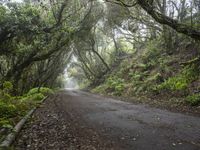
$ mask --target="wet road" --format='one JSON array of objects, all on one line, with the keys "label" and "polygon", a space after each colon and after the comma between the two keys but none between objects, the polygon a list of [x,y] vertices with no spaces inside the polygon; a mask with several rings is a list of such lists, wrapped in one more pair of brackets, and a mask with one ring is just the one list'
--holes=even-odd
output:
[{"label": "wet road", "polygon": [[[49,103],[52,99],[54,101],[54,105],[59,114],[61,114],[63,120],[67,120],[66,122],[72,121],[67,129],[70,130],[73,125],[73,132],[77,132],[77,134],[71,133],[75,136],[80,136],[81,140],[79,141],[84,141],[84,139],[92,137],[86,130],[91,129],[92,135],[95,131],[95,135],[98,134],[97,138],[101,138],[101,143],[105,143],[104,147],[96,146],[93,144],[92,148],[87,149],[107,149],[130,150],[200,150],[200,118],[183,114],[170,112],[169,111],[152,108],[144,105],[137,105],[96,95],[81,91],[75,90],[69,90],[60,92],[49,98],[45,103]],[[106,148],[106,142],[113,143]],[[64,147],[56,148],[61,149],[68,149],[67,145]],[[49,113],[54,108],[48,108]],[[77,147],[73,149],[83,149],[85,148]],[[40,138],[36,133],[35,138]],[[22,137],[20,141],[25,141]],[[42,109],[48,106],[44,105]],[[84,137],[86,133],[89,136]],[[69,140],[65,136],[66,141]],[[33,132],[34,128],[30,131]],[[61,132],[60,130],[55,132]],[[42,128],[37,130],[42,130]]]}]

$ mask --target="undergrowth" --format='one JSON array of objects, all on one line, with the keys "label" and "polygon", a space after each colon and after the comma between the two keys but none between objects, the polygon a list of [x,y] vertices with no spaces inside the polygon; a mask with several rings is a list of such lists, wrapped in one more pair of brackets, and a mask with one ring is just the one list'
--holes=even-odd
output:
[{"label": "undergrowth", "polygon": [[43,98],[49,94],[51,94],[54,92],[51,89],[43,87],[39,88],[40,89],[36,88],[31,89],[28,93],[21,96],[12,96],[11,93],[12,89],[13,91],[13,86],[11,82],[7,81],[3,83],[3,89],[0,90],[0,130],[2,127],[6,128],[10,128],[14,126],[27,112],[28,111],[39,104]]},{"label": "undergrowth", "polygon": [[187,66],[184,68],[183,69],[179,74],[173,77],[171,77],[166,80],[161,84],[157,86],[157,90],[160,90],[165,89],[173,91],[180,90],[185,90],[187,89],[189,84],[193,81],[197,79],[199,75],[199,71],[197,66],[195,65],[190,65],[192,66]]},{"label": "undergrowth", "polygon": [[144,95],[151,97],[155,97],[161,95],[166,94],[169,96],[164,99],[176,99],[182,98],[186,100],[177,103],[181,104],[188,104],[194,106],[198,106],[200,103],[200,94],[196,93],[190,89],[191,84],[198,80],[200,76],[200,68],[198,63],[190,63],[184,66],[179,65],[179,60],[176,59],[180,57],[180,54],[176,55],[170,55],[163,53],[163,49],[160,49],[161,45],[157,44],[159,43],[155,41],[147,44],[146,49],[142,52],[141,52],[140,56],[134,57],[128,60],[123,60],[118,68],[112,71],[107,80],[99,86],[93,89],[92,92],[105,94],[117,96],[136,97],[140,97]]}]

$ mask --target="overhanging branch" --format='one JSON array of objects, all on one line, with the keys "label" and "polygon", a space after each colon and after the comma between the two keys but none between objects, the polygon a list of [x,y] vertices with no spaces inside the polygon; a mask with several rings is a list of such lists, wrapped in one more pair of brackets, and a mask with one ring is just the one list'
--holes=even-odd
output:
[{"label": "overhanging branch", "polygon": [[159,23],[165,25],[166,25],[172,28],[177,31],[177,32],[182,33],[196,40],[200,41],[200,30],[196,29],[197,28],[192,27],[189,25],[182,23],[181,23],[177,20],[171,18],[155,10],[154,6],[153,5],[153,0],[136,0],[136,2],[132,5],[126,4],[121,0],[116,0],[110,1],[112,0],[107,0],[105,1],[110,2],[121,5],[125,7],[132,7],[136,5],[137,4],[141,7],[151,16]]}]

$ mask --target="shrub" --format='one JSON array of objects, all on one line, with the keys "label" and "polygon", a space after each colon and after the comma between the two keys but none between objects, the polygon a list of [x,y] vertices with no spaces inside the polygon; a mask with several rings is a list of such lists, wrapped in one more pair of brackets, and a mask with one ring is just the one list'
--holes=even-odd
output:
[{"label": "shrub", "polygon": [[34,101],[38,101],[42,100],[45,96],[41,93],[36,93],[38,94],[34,94],[29,98]]},{"label": "shrub", "polygon": [[27,95],[21,96],[11,97],[13,96],[9,95],[9,91],[13,89],[12,83],[6,81],[3,85],[3,90],[0,90],[0,126],[8,127],[12,124],[15,124],[16,121],[26,114],[28,110],[29,110],[35,106],[47,95],[54,92],[51,89],[42,87],[41,89],[40,87],[40,91],[38,94],[38,88],[31,89]]},{"label": "shrub", "polygon": [[142,73],[136,72],[133,72],[129,73],[129,78],[130,76],[132,80],[141,80],[142,76],[143,77]]},{"label": "shrub", "polygon": [[[7,118],[0,118],[0,127],[8,128],[12,128],[11,123]],[[1,136],[0,135],[0,137],[1,137]]]},{"label": "shrub", "polygon": [[174,91],[179,90],[184,90],[188,87],[189,83],[190,83],[198,78],[199,74],[199,72],[195,65],[191,65],[193,66],[186,66],[177,76],[169,78],[166,81],[161,84],[157,86],[158,91],[159,90],[166,89]]},{"label": "shrub", "polygon": [[106,81],[107,87],[111,89],[112,91],[113,89],[113,94],[116,95],[120,96],[122,93],[124,89],[124,79],[119,78],[116,76],[113,76],[109,77]]},{"label": "shrub", "polygon": [[6,117],[7,118],[12,117],[16,115],[17,115],[17,107],[16,109],[15,105],[11,104],[8,104],[1,101],[0,104],[0,118],[2,118]]},{"label": "shrub", "polygon": [[7,102],[9,102],[12,98],[13,97],[9,94],[5,93],[3,94],[5,95],[1,96],[2,101]]},{"label": "shrub", "polygon": [[115,95],[120,95],[118,96],[122,95],[122,93],[124,90],[124,84],[122,83],[116,86],[115,87]]},{"label": "shrub", "polygon": [[29,91],[27,95],[29,96],[37,93],[41,93],[45,96],[47,96],[49,94],[53,94],[53,90],[50,89],[45,87],[41,87],[38,92],[38,88],[34,88]]},{"label": "shrub", "polygon": [[106,90],[108,88],[106,84],[103,84],[93,89],[92,90],[93,93],[106,93],[105,89]]},{"label": "shrub", "polygon": [[193,106],[196,106],[200,104],[200,93],[198,94],[189,95],[186,99],[186,102]]},{"label": "shrub", "polygon": [[27,95],[20,99],[20,101],[24,102],[29,101],[38,101],[42,100],[45,96],[41,93],[34,93],[36,94],[28,95]]},{"label": "shrub", "polygon": [[187,88],[188,84],[187,80],[185,78],[179,77],[173,77],[171,78],[167,79],[169,80],[165,80],[165,82],[158,86],[158,89],[166,89],[174,91],[177,90],[183,90]]}]

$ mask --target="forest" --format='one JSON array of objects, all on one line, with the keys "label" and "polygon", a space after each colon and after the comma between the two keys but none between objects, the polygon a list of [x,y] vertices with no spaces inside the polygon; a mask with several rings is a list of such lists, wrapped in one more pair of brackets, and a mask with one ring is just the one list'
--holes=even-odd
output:
[{"label": "forest", "polygon": [[[65,88],[67,82],[66,75],[75,81],[80,89],[101,95],[120,98],[125,101],[140,104],[147,104],[154,107],[163,108],[183,112],[200,113],[200,0],[0,0],[0,130],[6,128],[11,130],[21,118],[31,109],[40,105],[45,97]],[[0,135],[1,141],[4,138]]]}]

